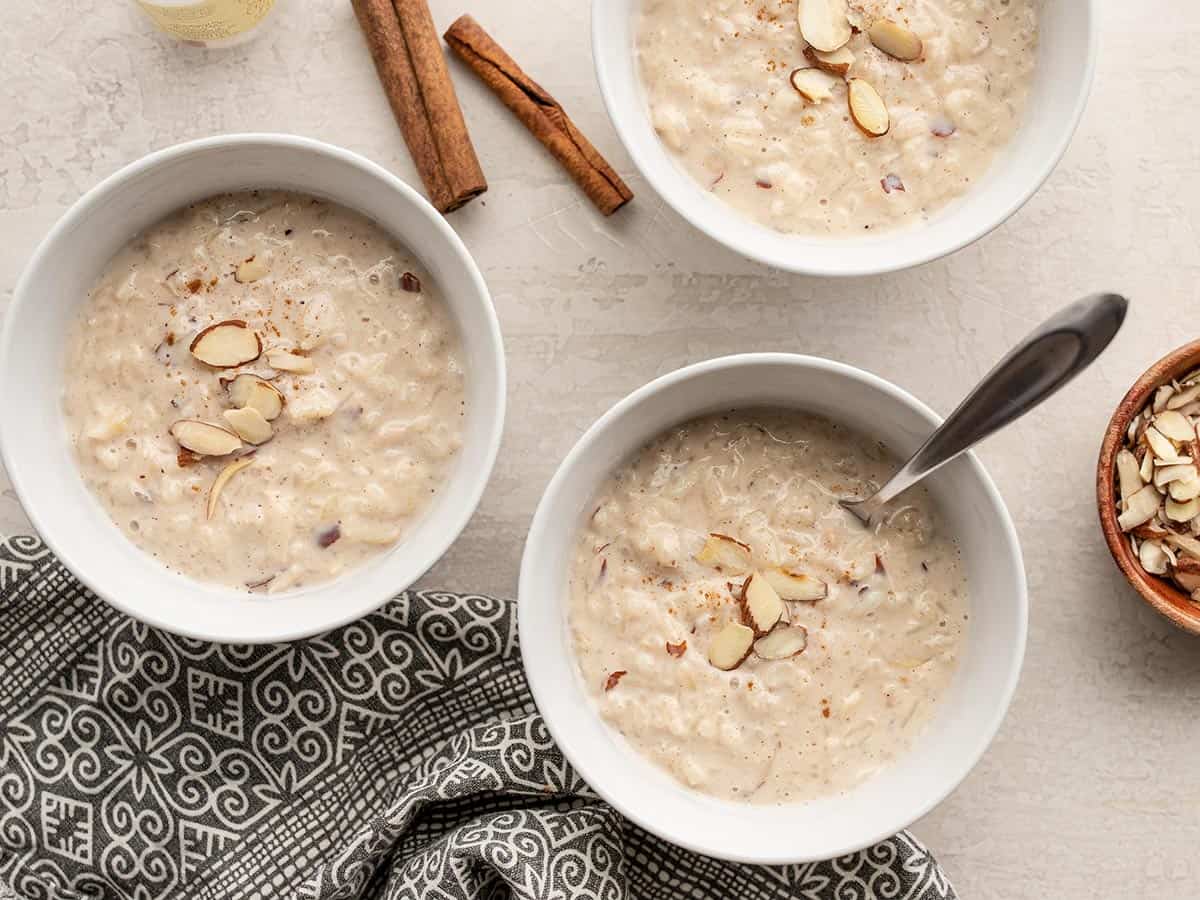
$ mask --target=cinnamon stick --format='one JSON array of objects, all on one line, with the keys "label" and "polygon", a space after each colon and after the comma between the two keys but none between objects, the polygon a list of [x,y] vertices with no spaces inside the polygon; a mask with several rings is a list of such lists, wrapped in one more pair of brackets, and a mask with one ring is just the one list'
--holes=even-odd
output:
[{"label": "cinnamon stick", "polygon": [[394,115],[433,205],[443,214],[458,208],[487,189],[487,184],[468,133],[429,9],[424,0],[351,0]]},{"label": "cinnamon stick", "polygon": [[445,32],[445,39],[450,46],[565,168],[603,215],[610,215],[634,197],[633,193],[601,155],[578,129],[558,102],[546,91],[529,77],[471,16],[463,15]]}]

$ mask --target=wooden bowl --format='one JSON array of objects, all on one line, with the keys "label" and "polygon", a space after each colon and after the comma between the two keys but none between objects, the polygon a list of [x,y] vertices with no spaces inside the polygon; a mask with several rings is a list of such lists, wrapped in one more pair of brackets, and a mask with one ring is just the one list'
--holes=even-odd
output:
[{"label": "wooden bowl", "polygon": [[1097,468],[1097,497],[1100,523],[1109,549],[1116,563],[1129,582],[1147,603],[1177,626],[1195,634],[1200,634],[1200,605],[1192,603],[1190,597],[1166,579],[1146,573],[1132,549],[1128,537],[1117,523],[1115,459],[1124,442],[1124,437],[1130,422],[1151,400],[1156,389],[1171,380],[1185,375],[1200,367],[1200,341],[1194,341],[1172,352],[1151,366],[1134,384],[1118,406],[1105,432]]}]

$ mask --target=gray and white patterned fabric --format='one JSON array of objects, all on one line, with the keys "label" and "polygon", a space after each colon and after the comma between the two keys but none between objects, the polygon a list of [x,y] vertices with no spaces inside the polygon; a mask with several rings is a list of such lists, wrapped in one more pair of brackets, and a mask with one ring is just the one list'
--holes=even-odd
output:
[{"label": "gray and white patterned fabric", "polygon": [[860,853],[818,864],[759,868],[716,862],[663,843],[622,819],[588,789],[554,746],[532,702],[520,667],[513,602],[433,591],[404,593],[377,613],[325,635],[296,643],[254,647],[218,645],[176,637],[122,616],[78,584],[36,537],[0,540],[0,898],[200,898],[226,900],[245,898],[597,898],[702,898],[840,900],[945,900],[955,893],[925,847],[904,833]]}]

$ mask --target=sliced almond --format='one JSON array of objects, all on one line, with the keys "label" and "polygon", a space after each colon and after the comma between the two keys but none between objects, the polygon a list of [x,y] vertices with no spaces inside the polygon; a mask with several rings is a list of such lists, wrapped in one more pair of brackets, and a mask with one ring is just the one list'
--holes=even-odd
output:
[{"label": "sliced almond", "polygon": [[1143,541],[1138,550],[1139,560],[1143,568],[1151,574],[1160,575],[1165,574],[1168,569],[1169,560],[1161,542],[1152,540]]},{"label": "sliced almond", "polygon": [[267,442],[273,435],[273,430],[270,424],[258,410],[252,407],[224,411],[223,416],[238,436],[248,443],[257,445]]},{"label": "sliced almond", "polygon": [[1154,463],[1155,459],[1152,453],[1145,452],[1145,448],[1141,448],[1144,454],[1139,470],[1139,474],[1143,482],[1148,482],[1152,479],[1155,468]]},{"label": "sliced almond", "polygon": [[1146,523],[1153,519],[1158,511],[1160,502],[1160,495],[1153,485],[1148,485],[1126,499],[1124,511],[1118,516],[1118,522],[1123,531],[1127,532],[1138,526]]},{"label": "sliced almond", "polygon": [[1124,448],[1118,452],[1116,459],[1116,467],[1120,489],[1120,496],[1123,501],[1142,488],[1144,484],[1140,475],[1138,462],[1133,453]]},{"label": "sliced almond", "polygon": [[1200,497],[1200,476],[1192,466],[1182,467],[1191,470],[1188,477],[1172,481],[1167,488],[1171,499],[1182,503]]},{"label": "sliced almond", "polygon": [[1183,414],[1174,410],[1167,410],[1156,415],[1153,421],[1153,427],[1164,436],[1172,441],[1182,443],[1196,439],[1196,432],[1194,427]]},{"label": "sliced almond", "polygon": [[230,400],[237,408],[254,408],[268,421],[272,421],[279,416],[285,403],[284,395],[271,383],[257,375],[249,373],[243,373],[232,379],[221,379],[221,384],[227,389]]},{"label": "sliced almond", "polygon": [[269,274],[269,268],[265,261],[257,256],[252,256],[239,264],[234,273],[235,280],[239,283],[251,283],[259,280]]},{"label": "sliced almond", "polygon": [[848,104],[851,117],[860,130],[869,137],[879,137],[887,134],[890,128],[890,120],[886,105],[876,90],[867,82],[859,77],[848,80]]},{"label": "sliced almond", "polygon": [[724,671],[730,671],[739,667],[749,655],[753,647],[755,637],[753,630],[737,622],[731,622],[714,636],[709,648],[708,659],[713,666]]},{"label": "sliced almond", "polygon": [[1197,471],[1195,467],[1189,464],[1180,464],[1178,465],[1168,465],[1156,467],[1153,477],[1153,483],[1156,487],[1163,488],[1175,481],[1188,480],[1197,477]]},{"label": "sliced almond", "polygon": [[711,532],[706,542],[695,558],[697,562],[733,574],[738,574],[749,571],[751,567],[751,547],[727,535]]},{"label": "sliced almond", "polygon": [[852,30],[848,17],[848,6],[846,0],[798,0],[798,21],[802,37],[815,49],[824,52],[831,52],[837,50],[848,42],[852,34]]},{"label": "sliced almond", "polygon": [[1187,522],[1200,513],[1200,499],[1195,498],[1181,502],[1168,497],[1164,505],[1164,512],[1168,520],[1178,522]]},{"label": "sliced almond", "polygon": [[1148,427],[1144,434],[1144,438],[1152,453],[1161,460],[1174,457],[1178,455],[1176,449],[1168,439],[1154,427]]},{"label": "sliced almond", "polygon": [[892,20],[884,18],[874,22],[867,33],[874,46],[895,59],[908,62],[919,59],[923,51],[923,44],[920,38],[910,30]]},{"label": "sliced almond", "polygon": [[785,611],[784,603],[773,587],[757,572],[747,578],[743,585],[740,599],[744,624],[753,629],[757,638],[769,633],[779,622]]},{"label": "sliced almond", "polygon": [[759,657],[765,660],[779,660],[793,657],[802,653],[806,649],[808,640],[807,630],[801,625],[777,629],[770,634],[757,640],[753,646],[754,653]]},{"label": "sliced almond", "polygon": [[1168,400],[1165,407],[1168,410],[1177,410],[1189,405],[1200,399],[1200,384],[1193,384],[1172,395]]},{"label": "sliced almond", "polygon": [[855,60],[854,54],[845,45],[832,52],[822,52],[810,46],[805,48],[804,55],[811,65],[837,78],[844,78]]},{"label": "sliced almond", "polygon": [[1147,454],[1148,458],[1152,459],[1155,469],[1163,467],[1191,465],[1193,461],[1192,456],[1176,455],[1164,457],[1156,457],[1152,454]]},{"label": "sliced almond", "polygon": [[1200,561],[1200,540],[1190,535],[1179,534],[1168,531],[1163,534],[1162,539],[1168,544],[1174,547]]},{"label": "sliced almond", "polygon": [[206,518],[211,519],[215,511],[220,494],[230,479],[239,472],[253,464],[254,460],[252,456],[245,456],[227,464],[217,476],[208,494],[206,513]]},{"label": "sliced almond", "polygon": [[1167,404],[1172,395],[1176,392],[1173,385],[1167,384],[1159,387],[1155,392],[1151,408],[1154,413],[1158,413],[1167,408]]},{"label": "sliced almond", "polygon": [[806,100],[812,103],[819,103],[832,97],[832,90],[838,81],[830,75],[816,68],[801,68],[793,71],[790,76],[790,81],[794,89]]},{"label": "sliced almond", "polygon": [[225,368],[239,366],[257,359],[261,355],[262,345],[259,336],[243,320],[227,320],[207,327],[195,336],[189,347],[190,352],[198,361],[215,368]]},{"label": "sliced almond", "polygon": [[309,374],[315,371],[315,365],[310,358],[286,351],[274,350],[267,354],[267,362],[273,369],[299,374]]},{"label": "sliced almond", "polygon": [[770,584],[783,600],[809,602],[822,600],[828,596],[828,586],[826,582],[801,572],[781,567],[762,572],[762,577]]},{"label": "sliced almond", "polygon": [[217,425],[197,420],[179,420],[170,427],[169,432],[184,449],[203,456],[223,456],[241,449],[243,445],[238,435],[227,429]]}]

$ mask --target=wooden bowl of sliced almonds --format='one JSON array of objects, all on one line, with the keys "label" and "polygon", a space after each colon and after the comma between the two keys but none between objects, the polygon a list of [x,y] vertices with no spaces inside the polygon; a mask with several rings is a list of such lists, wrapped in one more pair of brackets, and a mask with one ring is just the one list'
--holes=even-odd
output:
[{"label": "wooden bowl of sliced almonds", "polygon": [[1104,436],[1097,469],[1097,496],[1101,525],[1109,548],[1119,568],[1146,602],[1181,628],[1200,635],[1200,383],[1200,340],[1179,348],[1154,364],[1135,382],[1114,413]]}]

